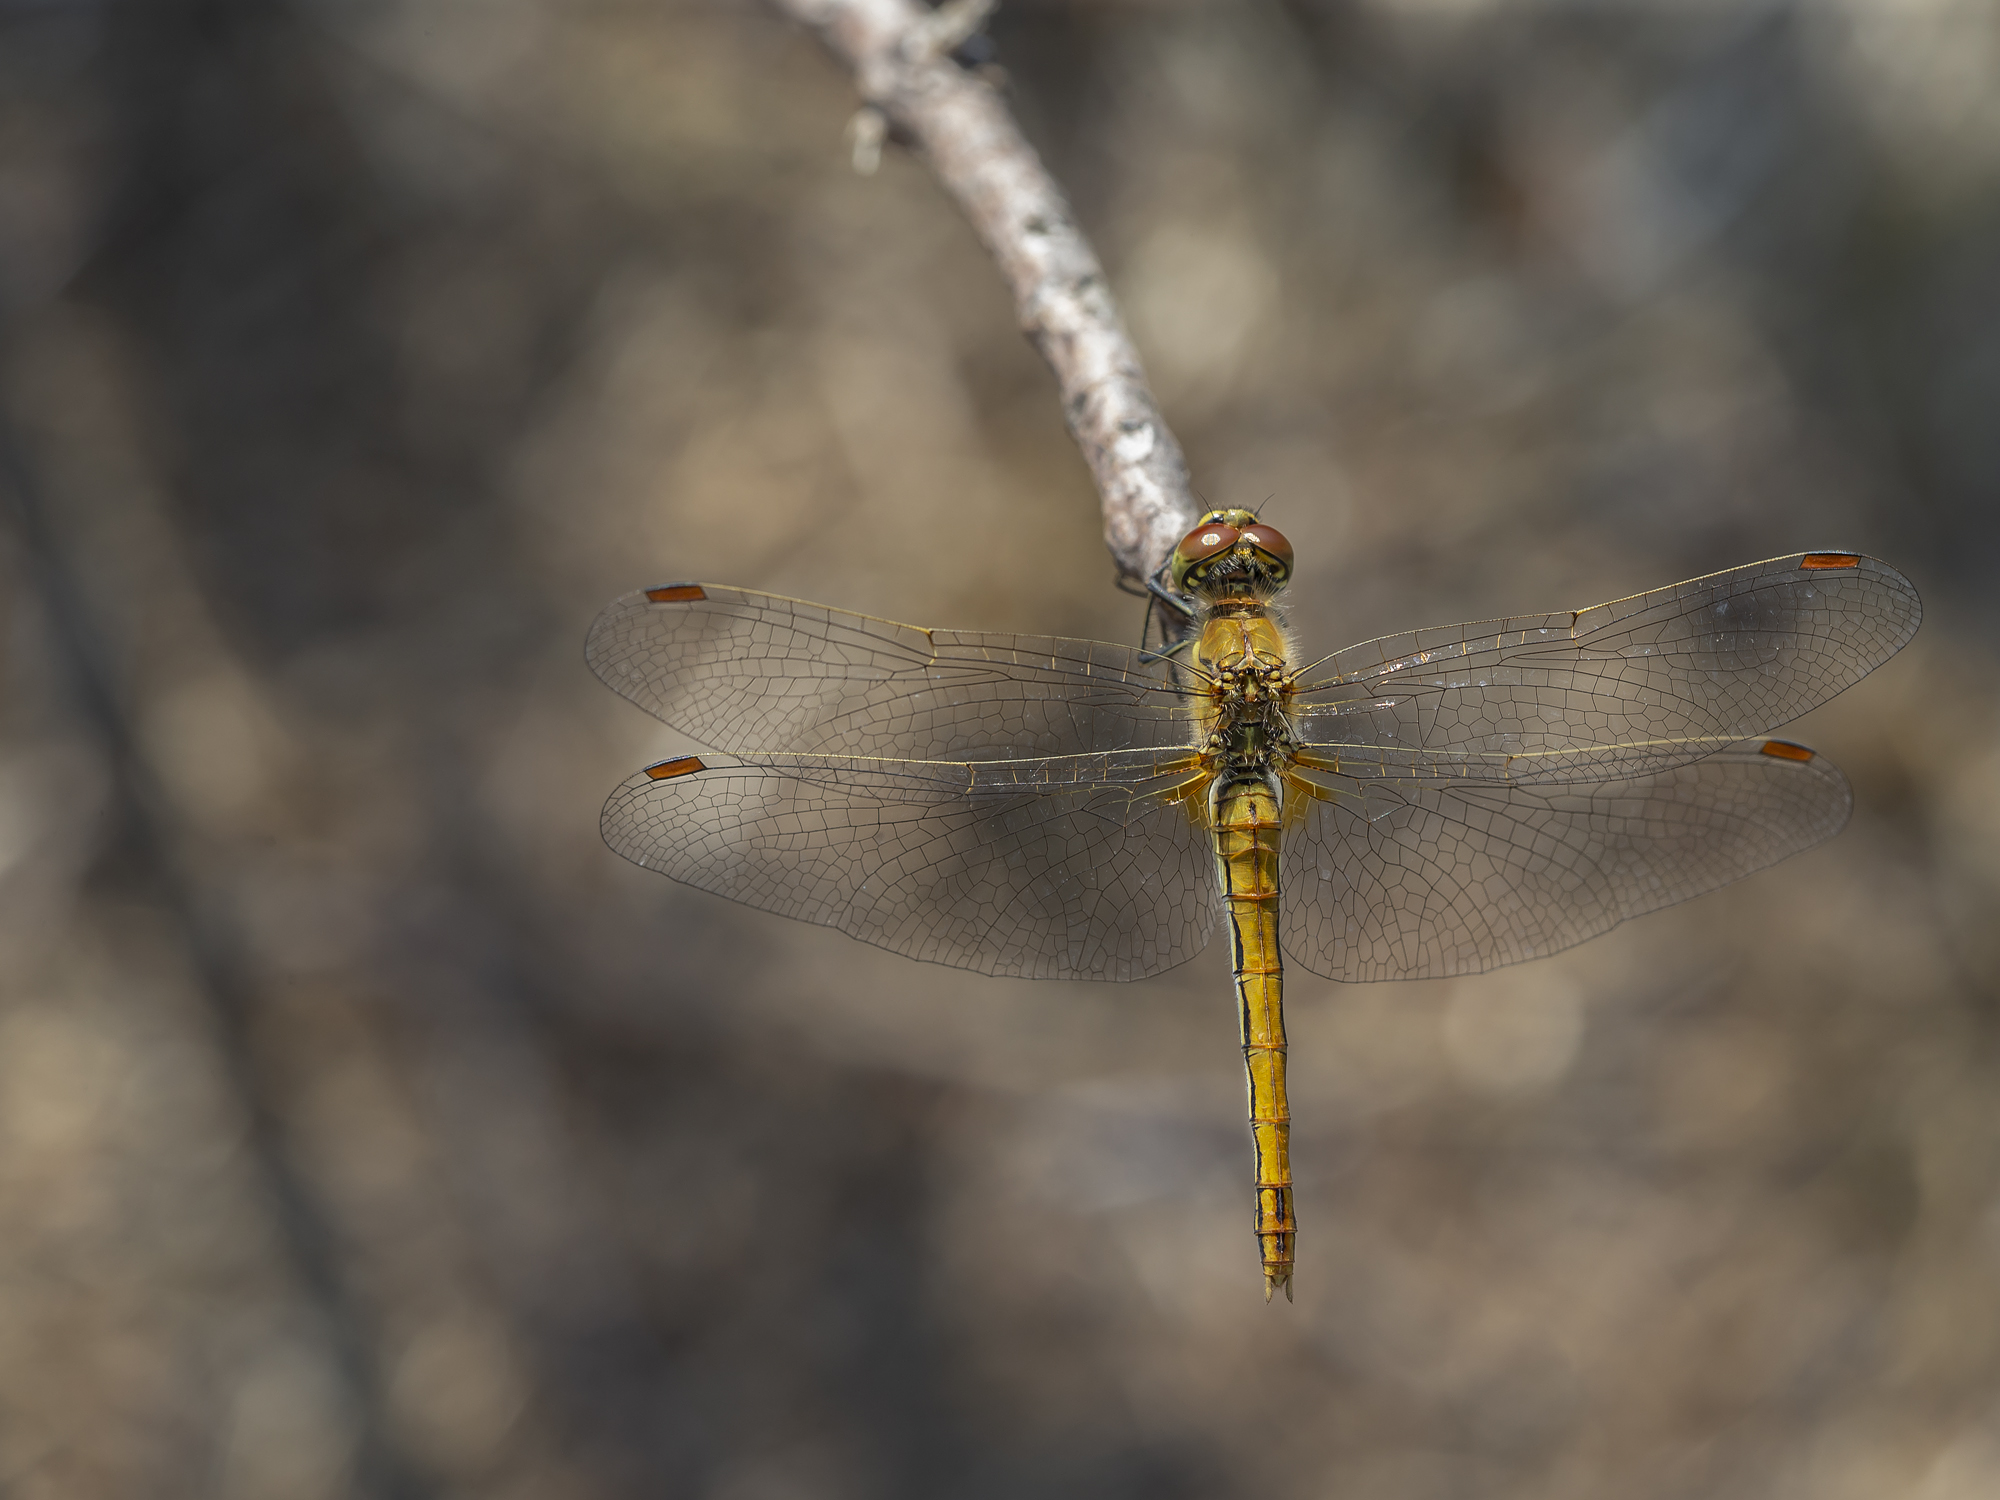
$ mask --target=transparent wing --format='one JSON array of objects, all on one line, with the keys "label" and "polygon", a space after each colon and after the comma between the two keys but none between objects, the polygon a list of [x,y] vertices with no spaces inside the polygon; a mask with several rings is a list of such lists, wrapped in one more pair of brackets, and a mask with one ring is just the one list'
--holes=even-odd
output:
[{"label": "transparent wing", "polygon": [[1634,917],[1718,887],[1830,838],[1846,822],[1852,802],[1846,780],[1830,762],[1807,750],[1774,741],[1743,744],[1649,776],[1568,786],[1509,786],[1474,783],[1406,783],[1299,773],[1315,793],[1299,823],[1285,831],[1281,857],[1281,939],[1286,958],[1329,978],[1358,981],[1462,975],[1559,951]]},{"label": "transparent wing", "polygon": [[830,753],[909,759],[1000,759],[1186,744],[1189,720],[1161,667],[1131,647],[1047,637],[926,630],[791,599],[711,585],[683,584],[628,594],[611,604],[594,623],[586,644],[586,660],[607,685],[696,740],[739,754]]},{"label": "transparent wing", "polygon": [[896,953],[990,974],[1040,978],[1134,979],[1183,963],[1207,945],[1218,905],[1207,834],[1172,800],[1197,774],[1185,759],[1130,752],[1027,762],[897,762],[809,756],[683,758],[634,777],[615,790],[601,816],[604,835],[613,850],[648,869],[760,909],[829,926]]},{"label": "transparent wing", "polygon": [[1294,721],[1308,760],[1353,776],[1501,779],[1518,784],[1627,777],[1696,759],[1736,740],[1773,730],[1847,688],[1900,649],[1916,631],[1922,610],[1914,587],[1893,568],[1862,555],[1817,553],[1757,563],[1580,611],[1421,630],[1349,647],[1327,661],[1334,675],[1300,691]]}]

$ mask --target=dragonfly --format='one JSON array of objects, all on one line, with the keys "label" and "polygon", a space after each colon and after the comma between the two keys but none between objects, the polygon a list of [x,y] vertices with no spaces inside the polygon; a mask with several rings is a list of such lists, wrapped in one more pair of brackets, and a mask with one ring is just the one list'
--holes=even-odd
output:
[{"label": "dragonfly", "polygon": [[1285,622],[1294,548],[1250,509],[1210,510],[1148,583],[1176,641],[1163,650],[1025,634],[932,630],[711,582],[674,582],[621,596],[592,625],[585,656],[604,683],[705,748],[650,764],[612,792],[600,821],[609,848],[642,867],[754,908],[821,925],[908,957],[999,976],[1134,981],[1188,961],[1226,928],[1249,1100],[1263,1291],[1292,1293],[1296,1237],[1283,1003],[1285,963],[1338,982],[1458,976],[1541,957],[1771,865],[1838,833],[1852,810],[1848,782],[1823,755],[1769,733],[1857,682],[1910,640],[1922,616],[1917,590],[1891,566],[1854,551],[1807,552],[1742,566],[1588,608],[1416,630],[1305,658]]}]

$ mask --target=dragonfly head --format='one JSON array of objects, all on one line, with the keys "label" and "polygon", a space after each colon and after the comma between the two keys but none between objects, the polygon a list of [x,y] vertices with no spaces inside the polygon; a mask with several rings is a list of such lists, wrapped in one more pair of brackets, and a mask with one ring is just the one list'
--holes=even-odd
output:
[{"label": "dragonfly head", "polygon": [[1254,512],[1235,508],[1211,511],[1180,541],[1168,563],[1175,589],[1208,597],[1243,595],[1262,597],[1275,593],[1287,583],[1295,559],[1290,542],[1274,528],[1259,522]]}]

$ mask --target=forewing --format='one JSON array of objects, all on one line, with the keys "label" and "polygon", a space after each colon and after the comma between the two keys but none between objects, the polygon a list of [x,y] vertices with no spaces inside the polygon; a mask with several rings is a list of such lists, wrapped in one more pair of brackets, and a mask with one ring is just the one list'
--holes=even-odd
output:
[{"label": "forewing", "polygon": [[1844,776],[1821,756],[1775,741],[1732,746],[1707,758],[1637,778],[1562,786],[1397,782],[1296,773],[1318,793],[1283,836],[1281,871],[1282,944],[1286,958],[1329,978],[1354,981],[1439,977],[1474,972],[1559,951],[1633,917],[1713,889],[1828,839],[1845,824],[1852,802]]},{"label": "forewing", "polygon": [[685,883],[770,912],[825,925],[899,954],[990,974],[1038,978],[1135,979],[1182,963],[1205,947],[1215,920],[1217,898],[1207,835],[1172,799],[1197,774],[1188,763],[1145,752],[1026,762],[899,762],[811,756],[687,757],[633,777],[615,791],[602,812],[604,838],[622,856]]},{"label": "forewing", "polygon": [[1355,776],[1466,778],[1528,784],[1628,777],[1695,759],[1736,740],[1770,731],[1834,696],[1888,659],[1913,636],[1922,614],[1916,591],[1895,569],[1864,555],[1818,553],[1753,564],[1580,611],[1428,629],[1352,646],[1327,661],[1332,675],[1300,691],[1293,713],[1305,756]]},{"label": "forewing", "polygon": [[591,627],[585,657],[604,683],[696,740],[738,754],[824,753],[908,759],[1004,759],[1183,744],[1190,735],[1187,717],[1160,668],[1131,647],[1047,637],[926,630],[809,603],[714,585],[682,584],[629,594],[612,603]]}]

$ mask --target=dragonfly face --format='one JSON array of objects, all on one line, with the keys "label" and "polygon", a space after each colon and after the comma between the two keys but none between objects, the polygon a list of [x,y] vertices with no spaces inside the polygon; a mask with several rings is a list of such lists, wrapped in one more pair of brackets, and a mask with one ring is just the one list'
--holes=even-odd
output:
[{"label": "dragonfly face", "polygon": [[1196,528],[1179,542],[1166,567],[1177,590],[1213,599],[1235,594],[1267,598],[1289,581],[1294,559],[1292,545],[1274,528],[1259,523],[1254,513],[1242,508],[1210,511]]},{"label": "dragonfly face", "polygon": [[1921,619],[1916,590],[1889,566],[1852,552],[1795,553],[1589,608],[1407,632],[1302,663],[1276,610],[1294,571],[1291,545],[1248,510],[1214,510],[1178,545],[1166,569],[1189,626],[1170,652],[1026,635],[928,630],[712,583],[670,583],[616,600],[593,625],[585,654],[604,682],[706,747],[650,766],[612,793],[601,822],[608,844],[636,864],[764,910],[823,924],[901,954],[998,975],[1131,980],[1177,965],[1227,928],[1247,1073],[1265,1290],[1290,1289],[1294,1237],[1282,1009],[1283,961],[1336,980],[1455,976],[1546,954],[1774,863],[1838,832],[1851,806],[1845,778],[1820,755],[1765,735],[1849,686],[1902,648]]}]

